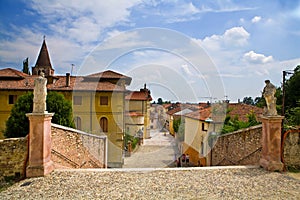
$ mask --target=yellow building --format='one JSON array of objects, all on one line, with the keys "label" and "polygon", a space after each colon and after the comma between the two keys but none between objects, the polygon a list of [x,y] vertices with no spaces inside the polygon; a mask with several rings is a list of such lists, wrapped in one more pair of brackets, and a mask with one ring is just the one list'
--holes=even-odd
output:
[{"label": "yellow building", "polygon": [[32,75],[25,74],[17,70],[8,68],[0,70],[0,130],[2,133],[1,137],[3,137],[3,132],[5,129],[5,123],[10,115],[11,110],[18,97],[27,92],[33,91],[34,85],[34,79],[43,72],[48,81],[47,86],[48,91],[55,91],[64,95],[66,99],[71,100],[73,104],[73,115],[76,127],[81,130],[99,135],[103,134],[107,135],[109,140],[108,151],[108,167],[122,167],[123,163],[123,139],[125,127],[125,96],[126,88],[131,82],[131,78],[110,70],[85,76],[72,76],[68,73],[64,76],[58,76],[54,75],[54,69],[52,68],[45,40],[44,40],[35,66],[32,69]]},{"label": "yellow building", "polygon": [[145,84],[143,89],[140,89],[140,91],[136,91],[130,92],[126,95],[125,100],[126,98],[126,120],[125,124],[127,133],[128,133],[133,136],[137,136],[137,135],[139,131],[143,131],[143,139],[151,137],[150,136],[150,103],[152,100],[152,96],[151,98],[150,91],[146,88],[146,84]]},{"label": "yellow building", "polygon": [[208,120],[211,114],[210,111],[210,107],[206,108],[189,113],[185,115],[185,128],[184,141],[182,144],[182,153],[184,154],[188,154],[190,158],[190,163],[191,163],[196,166],[205,166],[206,164],[206,155],[209,150],[207,146],[207,138],[209,130],[209,122]]}]

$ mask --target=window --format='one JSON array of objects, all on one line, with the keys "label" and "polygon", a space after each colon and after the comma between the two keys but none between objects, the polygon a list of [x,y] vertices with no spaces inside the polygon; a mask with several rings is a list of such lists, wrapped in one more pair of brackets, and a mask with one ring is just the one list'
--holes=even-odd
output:
[{"label": "window", "polygon": [[82,96],[74,96],[73,100],[73,104],[76,105],[82,105]]},{"label": "window", "polygon": [[108,122],[107,118],[103,117],[100,119],[100,126],[103,132],[108,132]]},{"label": "window", "polygon": [[207,131],[205,128],[205,123],[202,123],[202,131]]},{"label": "window", "polygon": [[108,96],[100,96],[100,105],[108,105]]},{"label": "window", "polygon": [[9,95],[9,104],[15,104],[17,100],[17,95]]},{"label": "window", "polygon": [[74,120],[74,124],[75,122],[76,129],[81,130],[81,118],[79,117],[75,117]]}]

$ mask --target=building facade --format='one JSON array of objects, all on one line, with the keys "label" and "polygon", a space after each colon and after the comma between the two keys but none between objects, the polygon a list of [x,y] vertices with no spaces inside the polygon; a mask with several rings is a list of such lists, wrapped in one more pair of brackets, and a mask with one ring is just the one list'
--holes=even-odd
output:
[{"label": "building facade", "polygon": [[152,100],[152,98],[150,94],[150,90],[147,89],[145,84],[143,89],[140,89],[140,91],[136,91],[130,92],[126,95],[125,100],[126,98],[126,120],[125,125],[127,133],[133,136],[137,136],[137,135],[141,130],[143,133],[143,139],[151,137],[150,136],[150,103]]},{"label": "building facade", "polygon": [[73,109],[73,115],[76,128],[83,131],[99,135],[107,135],[108,139],[108,167],[122,167],[123,163],[123,147],[124,149],[123,139],[125,132],[125,95],[127,91],[126,86],[130,85],[132,78],[110,70],[85,76],[72,76],[68,73],[64,76],[55,75],[52,67],[45,40],[44,40],[35,66],[32,69],[32,76],[14,69],[8,68],[0,69],[0,129],[1,133],[0,137],[4,137],[5,124],[10,115],[11,110],[18,97],[28,92],[33,92],[34,86],[34,79],[40,75],[44,75],[47,79],[47,88],[48,92],[55,91],[63,94],[66,99],[72,101]]}]

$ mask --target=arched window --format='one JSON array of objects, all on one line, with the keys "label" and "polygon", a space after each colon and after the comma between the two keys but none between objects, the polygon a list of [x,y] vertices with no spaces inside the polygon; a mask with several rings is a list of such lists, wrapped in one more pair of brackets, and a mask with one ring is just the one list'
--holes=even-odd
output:
[{"label": "arched window", "polygon": [[75,125],[78,130],[81,130],[81,118],[79,117],[75,117],[74,120]]},{"label": "arched window", "polygon": [[108,122],[107,118],[103,117],[100,119],[100,126],[103,132],[108,132]]}]

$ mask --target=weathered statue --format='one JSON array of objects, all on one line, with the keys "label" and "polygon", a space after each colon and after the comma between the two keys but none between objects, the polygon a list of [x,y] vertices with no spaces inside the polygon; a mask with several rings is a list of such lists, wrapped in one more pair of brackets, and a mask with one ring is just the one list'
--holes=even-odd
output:
[{"label": "weathered statue", "polygon": [[265,98],[267,106],[267,108],[264,114],[265,115],[269,116],[273,116],[277,115],[276,104],[276,99],[275,95],[276,91],[276,87],[269,81],[271,80],[265,80],[266,85],[263,90],[263,97]]},{"label": "weathered statue", "polygon": [[48,79],[44,78],[44,73],[41,73],[39,77],[35,79],[34,84],[34,91],[33,108],[33,113],[45,113],[46,111],[46,103],[47,89],[46,84],[47,86],[47,80]]}]

